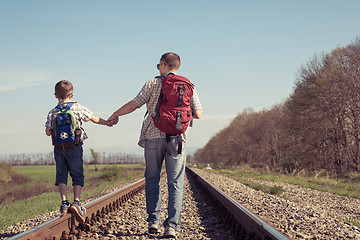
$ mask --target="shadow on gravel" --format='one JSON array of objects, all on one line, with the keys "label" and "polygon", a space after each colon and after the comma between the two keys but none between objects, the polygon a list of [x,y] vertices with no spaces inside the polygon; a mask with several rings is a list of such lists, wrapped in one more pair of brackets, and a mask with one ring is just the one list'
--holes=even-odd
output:
[{"label": "shadow on gravel", "polygon": [[16,233],[6,233],[0,234],[0,239],[6,239],[14,236],[20,233],[20,232]]},{"label": "shadow on gravel", "polygon": [[226,223],[222,219],[222,217],[213,202],[210,200],[211,198],[201,187],[193,178],[192,175],[186,172],[188,180],[190,184],[191,189],[193,192],[193,196],[196,202],[198,208],[198,212],[201,217],[201,222],[204,229],[203,231],[209,239],[224,239],[231,240],[235,238],[232,233],[226,230]]}]

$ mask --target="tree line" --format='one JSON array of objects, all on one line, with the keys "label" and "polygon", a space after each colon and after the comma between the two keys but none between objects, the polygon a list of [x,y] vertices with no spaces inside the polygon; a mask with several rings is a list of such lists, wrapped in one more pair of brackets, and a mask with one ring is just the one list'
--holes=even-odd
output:
[{"label": "tree line", "polygon": [[306,170],[314,171],[322,169],[338,174],[356,171],[360,171],[360,50],[360,40],[356,38],[354,42],[344,47],[338,47],[329,53],[317,54],[305,65],[300,68],[293,92],[285,102],[269,109],[256,112],[248,109],[237,115],[230,125],[219,132],[206,144],[204,148],[198,150],[194,155],[195,162],[206,164],[210,163],[219,166],[250,164],[254,165],[258,164],[267,166],[272,169],[288,172]]},{"label": "tree line", "polygon": [[[83,159],[85,164],[125,164],[142,163],[144,162],[144,158],[135,154],[123,153],[120,152],[116,153],[94,152],[96,151],[94,149],[90,149],[91,153],[90,155],[83,154]],[[6,154],[0,155],[0,162],[8,163],[15,166],[38,165],[55,165],[54,154],[51,152],[47,153],[23,154]]]}]

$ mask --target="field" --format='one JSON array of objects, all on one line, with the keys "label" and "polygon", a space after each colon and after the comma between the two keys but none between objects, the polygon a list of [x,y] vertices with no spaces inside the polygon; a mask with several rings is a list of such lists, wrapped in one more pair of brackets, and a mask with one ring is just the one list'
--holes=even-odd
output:
[{"label": "field", "polygon": [[[54,184],[55,180],[55,166],[4,166],[0,164],[0,230],[16,222],[31,218],[47,212],[58,210],[60,205],[60,198],[57,188]],[[243,166],[242,168],[230,169],[213,169],[212,171],[219,174],[225,175],[253,188],[265,192],[276,195],[281,195],[284,190],[279,187],[274,187],[270,188],[253,181],[257,179],[276,182],[284,182],[328,192],[344,196],[360,199],[360,173],[354,173],[341,177],[329,176],[326,172],[321,172],[309,174],[301,174],[287,175],[269,172],[264,169],[255,169],[248,166]],[[83,190],[81,198],[85,199],[112,187],[122,184],[132,182],[137,179],[143,178],[145,166],[141,165],[130,164],[128,165],[97,165],[97,172],[94,165],[84,165],[85,177],[85,186]],[[68,186],[68,195],[70,202],[72,199],[71,179],[69,177]],[[12,180],[3,185],[3,182],[7,180],[10,173]],[[360,223],[351,223],[359,227]]]},{"label": "field", "polygon": [[323,171],[312,173],[285,174],[269,172],[265,169],[256,169],[252,168],[245,164],[242,168],[232,169],[212,169],[213,172],[229,177],[257,190],[273,194],[281,193],[281,189],[269,189],[265,186],[253,182],[252,179],[257,180],[263,180],[275,182],[282,182],[297,185],[302,187],[314,189],[325,192],[328,192],[339,195],[353,198],[360,199],[360,173],[349,173],[340,177],[330,175],[330,174]]},{"label": "field", "polygon": [[[209,170],[218,174],[224,175],[252,188],[269,194],[276,195],[281,198],[286,199],[289,197],[285,189],[278,185],[276,183],[286,183],[306,188],[313,189],[323,192],[328,192],[337,195],[344,196],[349,198],[360,199],[360,173],[348,173],[341,176],[332,175],[324,171],[312,172],[308,172],[302,171],[295,174],[284,174],[277,172],[272,172],[267,169],[255,168],[257,169],[252,168],[248,165],[243,165],[242,167],[230,169],[221,168]],[[360,222],[355,218],[346,218],[340,217],[337,219],[346,223],[353,225],[358,228],[360,227]],[[276,184],[271,185],[267,184],[268,182],[272,182]],[[258,180],[264,180],[262,181],[256,181]],[[343,208],[340,205],[339,208]]]},{"label": "field", "polygon": [[[44,213],[54,211],[59,209],[61,201],[57,188],[54,184],[55,180],[55,166],[17,166],[11,167],[2,165],[1,168],[7,172],[1,173],[3,178],[0,180],[4,180],[6,174],[11,174],[11,180],[0,186],[0,230],[14,223],[37,216]],[[105,190],[118,185],[132,182],[137,179],[143,178],[144,172],[144,166],[137,164],[129,164],[125,165],[97,165],[97,172],[94,165],[84,165],[85,185],[82,192],[81,199],[85,199],[101,192]],[[71,182],[70,176],[68,182],[68,193],[69,201],[73,201]]]}]

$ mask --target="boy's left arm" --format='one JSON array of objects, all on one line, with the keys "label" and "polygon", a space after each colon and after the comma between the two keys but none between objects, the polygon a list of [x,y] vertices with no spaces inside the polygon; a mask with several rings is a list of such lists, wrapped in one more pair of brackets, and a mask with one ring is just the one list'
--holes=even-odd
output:
[{"label": "boy's left arm", "polygon": [[47,136],[51,136],[53,130],[52,125],[52,121],[53,117],[52,112],[51,110],[48,114],[47,119],[45,125],[45,132]]},{"label": "boy's left arm", "polygon": [[92,116],[90,120],[94,123],[102,125],[105,125],[111,127],[114,125],[112,123],[99,117],[93,116]]}]

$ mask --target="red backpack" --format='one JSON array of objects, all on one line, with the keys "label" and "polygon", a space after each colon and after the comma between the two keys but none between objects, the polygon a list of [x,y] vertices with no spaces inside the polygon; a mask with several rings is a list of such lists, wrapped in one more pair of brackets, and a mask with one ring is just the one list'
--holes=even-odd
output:
[{"label": "red backpack", "polygon": [[193,85],[188,78],[174,74],[170,74],[163,78],[162,79],[162,87],[156,108],[155,110],[156,114],[153,118],[153,121],[156,127],[160,130],[168,135],[177,135],[185,132],[189,124],[192,119],[192,110],[190,104],[191,99],[193,95]]}]

